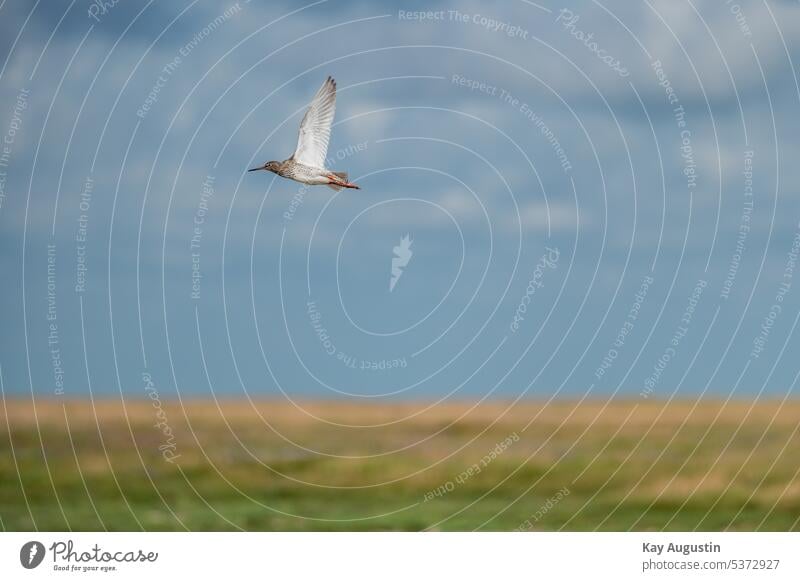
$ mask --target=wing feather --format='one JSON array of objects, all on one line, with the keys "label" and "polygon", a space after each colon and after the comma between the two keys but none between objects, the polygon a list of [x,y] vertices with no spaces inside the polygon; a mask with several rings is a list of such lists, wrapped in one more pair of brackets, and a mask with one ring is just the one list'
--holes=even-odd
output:
[{"label": "wing feather", "polygon": [[293,157],[299,163],[313,167],[324,168],[330,137],[331,127],[335,112],[336,84],[333,78],[329,76],[318,91],[301,122],[297,147]]}]

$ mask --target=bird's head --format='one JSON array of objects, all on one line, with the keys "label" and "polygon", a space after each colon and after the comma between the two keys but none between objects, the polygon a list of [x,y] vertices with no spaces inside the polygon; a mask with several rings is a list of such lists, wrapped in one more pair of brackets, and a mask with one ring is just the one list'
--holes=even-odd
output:
[{"label": "bird's head", "polygon": [[253,171],[264,170],[272,172],[276,174],[280,166],[280,162],[276,161],[270,161],[261,166],[247,170],[252,172]]}]

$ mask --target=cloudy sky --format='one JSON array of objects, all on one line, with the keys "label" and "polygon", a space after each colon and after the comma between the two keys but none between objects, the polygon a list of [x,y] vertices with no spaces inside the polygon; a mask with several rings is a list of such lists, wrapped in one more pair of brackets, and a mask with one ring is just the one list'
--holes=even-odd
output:
[{"label": "cloudy sky", "polygon": [[[800,244],[800,114],[796,63],[800,62],[800,4],[774,1],[509,2],[407,3],[320,1],[307,4],[108,1],[49,4],[7,0],[0,5],[0,264],[5,280],[0,332],[0,373],[5,394],[142,396],[149,376],[164,397],[242,397],[440,398],[785,396],[796,391],[800,281],[795,260]],[[330,169],[348,172],[362,190],[310,188],[246,168],[291,155],[304,109],[328,74],[338,81],[337,113],[329,151]]]}]

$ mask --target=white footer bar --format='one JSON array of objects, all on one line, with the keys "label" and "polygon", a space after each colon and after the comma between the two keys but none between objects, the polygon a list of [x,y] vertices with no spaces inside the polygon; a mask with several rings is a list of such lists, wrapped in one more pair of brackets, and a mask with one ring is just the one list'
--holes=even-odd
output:
[{"label": "white footer bar", "polygon": [[47,578],[162,579],[172,575],[203,574],[203,580],[226,574],[229,580],[256,576],[260,579],[393,580],[452,578],[459,580],[540,579],[688,579],[800,579],[800,533],[6,533],[0,534],[0,579],[28,579]]}]

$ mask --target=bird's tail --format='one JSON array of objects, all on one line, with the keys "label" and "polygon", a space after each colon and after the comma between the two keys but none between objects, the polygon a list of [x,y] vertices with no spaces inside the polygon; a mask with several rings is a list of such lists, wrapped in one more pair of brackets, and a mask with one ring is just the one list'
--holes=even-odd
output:
[{"label": "bird's tail", "polygon": [[347,172],[331,172],[331,176],[335,176],[335,180],[326,185],[336,191],[340,191],[343,187],[355,189],[360,189],[360,187],[355,184],[349,183]]}]

